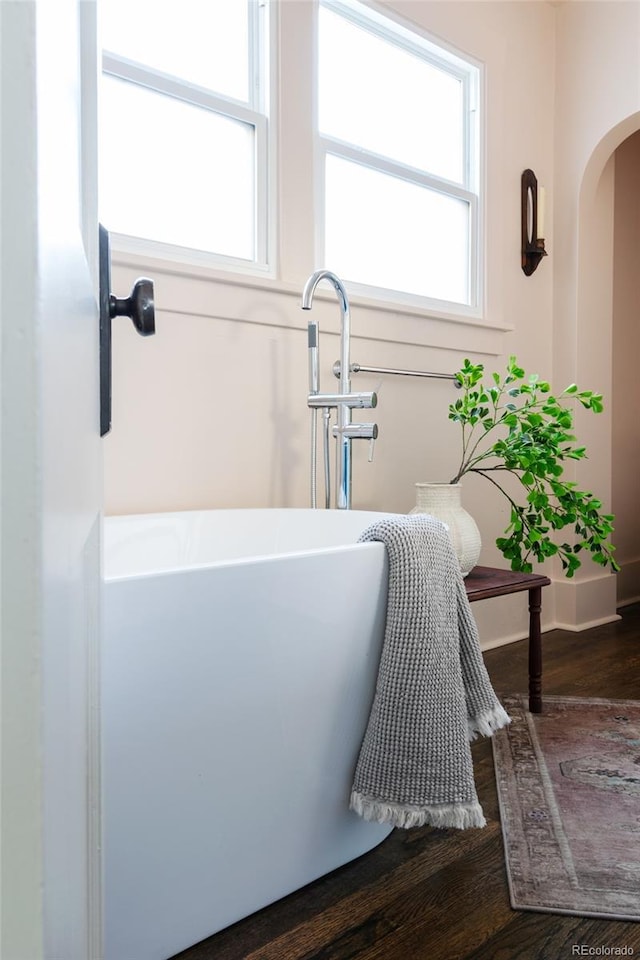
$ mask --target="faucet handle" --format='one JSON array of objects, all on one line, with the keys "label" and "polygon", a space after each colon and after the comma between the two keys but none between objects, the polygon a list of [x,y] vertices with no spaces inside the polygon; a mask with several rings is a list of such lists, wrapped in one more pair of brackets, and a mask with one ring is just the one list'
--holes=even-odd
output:
[{"label": "faucet handle", "polygon": [[328,406],[333,408],[343,405],[350,408],[375,408],[377,404],[377,394],[374,392],[353,392],[345,394],[340,393],[332,394],[310,393],[307,398],[307,404],[311,407],[324,407]]},{"label": "faucet handle", "polygon": [[372,435],[369,441],[369,446],[368,461],[370,464],[373,460],[376,437]]},{"label": "faucet handle", "polygon": [[375,423],[353,423],[343,426],[334,426],[332,430],[334,437],[342,436],[352,439],[362,439],[375,440],[378,435],[378,425]]}]

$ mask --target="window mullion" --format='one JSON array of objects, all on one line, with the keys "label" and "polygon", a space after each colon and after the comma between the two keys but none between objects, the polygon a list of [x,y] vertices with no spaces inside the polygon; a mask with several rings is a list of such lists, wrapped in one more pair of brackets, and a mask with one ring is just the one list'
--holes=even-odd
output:
[{"label": "window mullion", "polygon": [[470,204],[469,231],[469,295],[471,304],[475,304],[479,303],[481,286],[480,267],[479,232],[478,226],[479,210],[478,199],[476,195],[471,195]]},{"label": "window mullion", "polygon": [[268,0],[246,0],[248,5],[249,49],[248,67],[249,71],[249,106],[259,113],[266,114],[268,106],[268,82],[269,64],[268,45],[266,41],[269,28],[269,17]]},{"label": "window mullion", "polygon": [[[319,221],[314,215],[314,201],[320,178],[320,166],[317,162],[317,142],[315,137],[314,76],[317,7],[313,3],[285,2],[277,5],[277,23],[279,87],[278,108],[278,165],[279,179],[284,188],[279,192],[278,220],[281,225],[279,240],[279,274],[301,285],[314,267],[314,223]],[[297,42],[289,42],[293,36]]]},{"label": "window mullion", "polygon": [[265,117],[260,117],[256,124],[255,153],[255,222],[254,226],[256,259],[259,264],[268,265],[270,248],[273,242],[270,233],[269,204],[268,126]]}]

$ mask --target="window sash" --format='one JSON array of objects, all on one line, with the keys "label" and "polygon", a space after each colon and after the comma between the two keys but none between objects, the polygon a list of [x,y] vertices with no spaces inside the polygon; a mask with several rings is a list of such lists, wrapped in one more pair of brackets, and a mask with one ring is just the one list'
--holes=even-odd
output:
[{"label": "window sash", "polygon": [[251,3],[249,21],[249,95],[248,102],[222,96],[210,90],[143,64],[135,62],[110,51],[103,51],[102,62],[103,73],[135,84],[251,126],[254,131],[254,178],[253,189],[256,200],[254,214],[253,235],[254,260],[246,260],[219,253],[198,251],[176,245],[114,233],[120,247],[136,253],[144,250],[177,260],[191,260],[244,271],[271,272],[272,251],[275,247],[272,226],[269,215],[269,188],[273,179],[269,162],[269,143],[267,61],[265,38],[268,29],[266,4]]},{"label": "window sash", "polygon": [[[432,296],[384,287],[380,287],[348,277],[344,278],[352,292],[365,296],[387,301],[404,302],[410,305],[427,305],[434,310],[441,310],[446,302],[448,310],[457,313],[467,313],[474,312],[479,299],[480,286],[478,268],[478,198],[476,194],[457,186],[443,191],[437,179],[420,172],[418,176],[407,176],[408,168],[385,159],[384,163],[367,163],[364,153],[353,148],[337,150],[328,140],[322,153],[322,174],[319,180],[318,205],[324,212],[326,208],[325,177],[327,157],[333,156],[348,160],[378,173],[383,173],[462,201],[468,205],[469,213],[467,271],[468,301],[458,300],[445,301]],[[316,249],[326,251],[326,222],[324,216],[316,219]]]},{"label": "window sash", "polygon": [[[447,301],[447,308],[454,313],[477,313],[482,295],[480,260],[480,200],[479,196],[480,168],[479,134],[477,129],[480,71],[478,66],[457,56],[454,52],[431,42],[414,27],[409,29],[387,14],[383,14],[354,0],[319,0],[318,4],[342,16],[363,29],[450,73],[461,81],[463,93],[462,113],[463,125],[463,175],[461,183],[438,176],[319,132],[317,118],[317,102],[315,111],[316,213],[315,247],[322,261],[325,255],[325,173],[327,156],[332,155],[348,159],[374,170],[391,175],[465,201],[469,204],[468,269],[468,302]],[[386,300],[403,300],[410,304],[425,303],[435,309],[442,309],[443,301],[370,286],[353,279],[348,284],[354,292]],[[316,45],[319,41],[319,28],[316,20]],[[316,69],[316,86],[319,80]]]}]

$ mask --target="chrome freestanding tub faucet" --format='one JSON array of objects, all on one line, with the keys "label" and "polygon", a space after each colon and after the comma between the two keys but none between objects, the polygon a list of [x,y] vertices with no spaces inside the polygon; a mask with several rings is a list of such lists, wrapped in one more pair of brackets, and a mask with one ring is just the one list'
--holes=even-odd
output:
[{"label": "chrome freestanding tub faucet", "polygon": [[353,439],[369,439],[372,445],[378,434],[377,423],[352,423],[352,408],[374,408],[377,404],[376,392],[351,393],[350,345],[351,327],[349,300],[344,285],[337,275],[324,268],[313,273],[306,282],[302,297],[302,310],[311,310],[315,290],[319,282],[324,279],[332,284],[337,294],[341,312],[340,388],[337,394],[321,394],[319,383],[319,328],[316,320],[310,318],[308,326],[309,366],[309,393],[307,402],[312,412],[311,507],[317,507],[316,477],[317,410],[321,408],[324,414],[325,505],[330,507],[329,456],[329,426],[331,409],[337,409],[337,425],[333,426],[332,432],[337,441],[336,452],[336,508],[350,510],[352,497],[352,468],[351,445]]}]

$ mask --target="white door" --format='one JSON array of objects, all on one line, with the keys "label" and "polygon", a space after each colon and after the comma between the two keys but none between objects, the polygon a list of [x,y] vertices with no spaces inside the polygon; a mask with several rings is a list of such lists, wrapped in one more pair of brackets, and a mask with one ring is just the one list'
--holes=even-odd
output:
[{"label": "white door", "polygon": [[0,960],[92,960],[100,956],[99,781],[97,715],[102,464],[98,401],[96,117],[97,62],[94,0],[0,0],[1,314],[1,579],[1,774],[2,778]]}]

